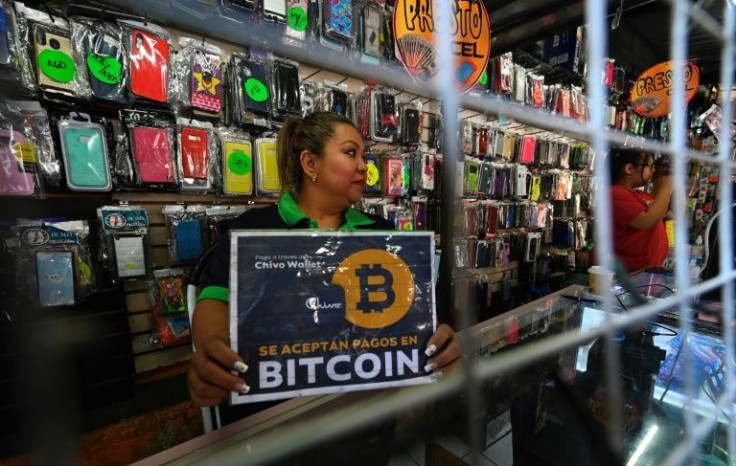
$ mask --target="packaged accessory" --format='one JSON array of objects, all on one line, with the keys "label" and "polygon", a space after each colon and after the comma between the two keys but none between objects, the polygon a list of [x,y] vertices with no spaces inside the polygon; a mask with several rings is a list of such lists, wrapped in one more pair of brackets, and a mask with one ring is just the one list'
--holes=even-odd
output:
[{"label": "packaged accessory", "polygon": [[127,110],[120,113],[128,131],[133,165],[137,180],[136,184],[152,188],[161,188],[170,187],[176,184],[177,180],[174,159],[174,144],[175,122],[170,115],[158,112],[152,112]]},{"label": "packaged accessory", "polygon": [[370,63],[379,64],[384,52],[383,49],[384,44],[381,38],[382,25],[384,16],[384,10],[375,3],[368,1],[363,8],[361,19],[361,34],[362,60]]},{"label": "packaged accessory", "polygon": [[394,142],[398,134],[395,98],[392,94],[387,91],[376,89],[371,94],[371,138],[377,141],[390,143]]},{"label": "packaged accessory", "polygon": [[221,160],[222,182],[221,190],[224,195],[252,195],[254,190],[253,176],[254,170],[254,164],[252,143],[246,134],[236,130],[227,129],[219,130]]},{"label": "packaged accessory", "polygon": [[416,146],[420,143],[421,127],[421,116],[422,104],[418,101],[414,101],[412,102],[399,104],[399,111],[401,131],[401,140],[402,144],[410,146]]},{"label": "packaged accessory", "polygon": [[157,330],[156,340],[163,346],[169,346],[175,343],[183,341],[190,336],[189,318],[185,288],[185,277],[183,269],[163,269],[154,271],[154,280],[149,285],[154,304],[153,315]]},{"label": "packaged accessory", "polygon": [[85,114],[70,113],[68,120],[59,120],[58,128],[68,188],[77,191],[109,191],[112,186],[110,174],[107,147],[107,136],[103,126],[92,122],[89,115]]},{"label": "packaged accessory", "polygon": [[366,182],[364,190],[365,194],[380,194],[382,190],[381,162],[380,162],[378,154],[372,153],[364,153],[364,159],[366,166]]},{"label": "packaged accessory", "polygon": [[211,189],[211,164],[217,149],[211,123],[179,118],[177,124],[178,160],[180,189],[184,190],[205,191]]},{"label": "packaged accessory", "polygon": [[30,30],[36,65],[36,77],[39,88],[45,92],[62,94],[73,98],[78,94],[79,86],[76,80],[78,72],[73,56],[71,37],[71,30],[69,24],[63,19],[49,16],[48,14],[25,8],[24,13],[31,26]]},{"label": "packaged accessory", "polygon": [[199,205],[184,206],[180,205],[165,205],[162,210],[169,234],[169,250],[171,259],[176,262],[187,261],[197,261],[205,251],[206,207]]},{"label": "packaged accessory", "polygon": [[125,30],[130,62],[130,80],[129,84],[131,95],[135,97],[160,103],[167,103],[169,84],[169,62],[170,48],[168,35],[164,29],[150,23],[139,23],[127,21],[119,21]]},{"label": "packaged accessory", "polygon": [[266,21],[282,23],[286,22],[286,0],[261,0],[261,12],[262,16]]},{"label": "packaged accessory", "polygon": [[287,27],[285,33],[285,42],[297,45],[306,38],[306,32],[310,24],[308,12],[308,0],[286,0],[286,19]]},{"label": "packaged accessory", "polygon": [[11,196],[33,196],[36,190],[36,179],[31,167],[24,163],[20,145],[27,143],[23,133],[10,129],[0,129],[0,195]]},{"label": "packaged accessory", "polygon": [[179,109],[192,111],[196,114],[201,114],[207,116],[219,116],[222,106],[223,84],[223,51],[218,47],[207,43],[202,39],[195,39],[187,37],[179,37],[180,49],[176,55],[173,66],[170,92],[173,96],[173,101]]},{"label": "packaged accessory", "polygon": [[281,183],[278,168],[278,161],[276,139],[270,138],[259,138],[255,140],[256,154],[257,189],[259,195],[276,196],[281,192]]},{"label": "packaged accessory", "polygon": [[388,196],[402,196],[404,192],[404,165],[401,158],[393,157],[388,157],[383,159],[384,175],[384,194]]},{"label": "packaged accessory", "polygon": [[123,33],[121,28],[116,25],[87,18],[77,18],[71,21],[72,31],[72,38],[75,54],[81,57],[84,64],[85,73],[80,73],[80,80],[84,76],[85,93],[91,93],[92,97],[104,101],[124,105],[128,100],[127,91],[129,66],[127,62],[128,58],[123,49]]},{"label": "packaged accessory", "polygon": [[105,206],[97,209],[97,215],[100,221],[100,238],[99,260],[114,282],[127,279],[137,279],[149,276],[151,269],[148,233],[149,223],[147,212],[140,206],[119,205],[121,206]]},{"label": "packaged accessory", "polygon": [[353,39],[353,9],[352,0],[323,0],[322,3],[323,12],[322,16],[323,34],[331,39],[349,44]]},{"label": "packaged accessory", "polygon": [[291,116],[301,117],[301,103],[299,79],[299,68],[296,62],[278,59],[272,61],[270,68],[272,107],[272,118],[278,121],[282,121]]},{"label": "packaged accessory", "polygon": [[271,110],[271,89],[265,65],[259,61],[247,58],[244,54],[234,53],[231,57],[229,71],[231,77],[229,82],[233,84],[230,87],[232,107],[232,120],[242,125],[252,125],[266,128],[270,127],[268,120]]}]

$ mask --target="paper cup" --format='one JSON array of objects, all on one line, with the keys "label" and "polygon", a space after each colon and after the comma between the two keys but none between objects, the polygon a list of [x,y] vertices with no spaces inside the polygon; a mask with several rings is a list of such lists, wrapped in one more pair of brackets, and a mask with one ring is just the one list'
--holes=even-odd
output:
[{"label": "paper cup", "polygon": [[591,294],[602,296],[607,290],[611,288],[613,282],[614,274],[613,272],[608,271],[601,266],[593,266],[588,269],[589,279],[589,286]]}]

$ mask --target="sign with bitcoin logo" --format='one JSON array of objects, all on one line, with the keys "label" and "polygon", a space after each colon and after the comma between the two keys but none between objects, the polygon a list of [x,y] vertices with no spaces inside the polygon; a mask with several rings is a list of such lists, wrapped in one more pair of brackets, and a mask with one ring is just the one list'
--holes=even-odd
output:
[{"label": "sign with bitcoin logo", "polygon": [[231,394],[231,401],[235,404],[287,398],[295,396],[369,389],[426,382],[430,379],[423,369],[426,364],[425,347],[436,326],[434,302],[434,238],[431,232],[243,232],[233,232],[231,239],[232,255],[230,277],[230,334],[232,348],[241,355],[250,369],[243,375],[251,389],[248,394]]}]

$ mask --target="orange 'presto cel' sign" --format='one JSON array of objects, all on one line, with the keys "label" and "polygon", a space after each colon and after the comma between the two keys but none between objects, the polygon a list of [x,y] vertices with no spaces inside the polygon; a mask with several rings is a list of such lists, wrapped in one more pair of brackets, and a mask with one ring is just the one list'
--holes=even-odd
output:
[{"label": "orange 'presto cel' sign", "polygon": [[488,15],[481,0],[397,0],[393,15],[396,52],[410,75],[418,81],[424,83],[429,83],[437,76],[440,66],[437,47],[440,18],[445,12],[450,18],[450,31],[455,59],[455,85],[459,92],[466,92],[476,84],[484,73],[490,54],[490,27]]},{"label": "orange 'presto cel' sign", "polygon": [[[671,97],[674,91],[673,86],[673,68],[677,65],[672,60],[655,65],[643,72],[637,80],[631,93],[631,106],[636,113],[645,117],[661,117],[671,112]],[[684,66],[684,77],[686,85],[685,92],[685,101],[689,102],[697,92],[699,84],[699,69],[692,62],[686,61],[680,66]]]}]

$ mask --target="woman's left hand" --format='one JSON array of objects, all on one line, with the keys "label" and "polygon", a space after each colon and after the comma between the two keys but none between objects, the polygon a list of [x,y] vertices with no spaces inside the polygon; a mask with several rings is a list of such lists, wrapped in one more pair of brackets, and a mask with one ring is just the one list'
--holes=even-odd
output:
[{"label": "woman's left hand", "polygon": [[447,324],[442,324],[437,327],[436,332],[428,341],[425,353],[430,356],[425,371],[430,372],[434,371],[449,372],[456,370],[460,367],[461,355],[461,347],[459,338],[455,331]]}]

